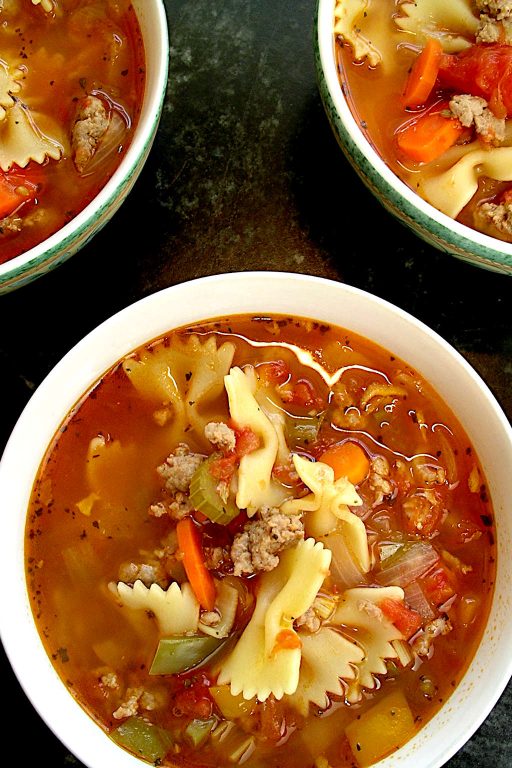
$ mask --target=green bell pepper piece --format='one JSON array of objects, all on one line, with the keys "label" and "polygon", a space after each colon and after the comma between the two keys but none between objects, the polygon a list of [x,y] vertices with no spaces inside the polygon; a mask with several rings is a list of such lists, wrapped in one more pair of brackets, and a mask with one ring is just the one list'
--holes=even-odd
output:
[{"label": "green bell pepper piece", "polygon": [[221,646],[226,640],[208,636],[180,636],[161,638],[150,669],[150,675],[164,675],[181,673],[197,666]]},{"label": "green bell pepper piece", "polygon": [[173,739],[170,733],[164,729],[132,715],[109,734],[117,744],[138,756],[150,762],[154,763],[163,759],[172,745]]}]

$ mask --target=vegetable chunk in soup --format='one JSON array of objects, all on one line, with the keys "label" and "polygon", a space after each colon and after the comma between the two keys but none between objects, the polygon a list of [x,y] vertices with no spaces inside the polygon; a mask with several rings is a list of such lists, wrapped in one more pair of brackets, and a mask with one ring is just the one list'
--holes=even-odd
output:
[{"label": "vegetable chunk in soup", "polygon": [[407,742],[444,704],[464,674],[485,628],[493,591],[496,552],[493,513],[482,468],[460,424],[424,379],[400,359],[351,332],[302,318],[235,316],[172,331],[120,360],[75,406],[46,453],[33,489],[26,529],[26,577],[36,622],[47,653],[73,696],[116,743],[150,763],[172,766],[243,764],[252,767],[328,765],[337,768],[372,765]]},{"label": "vegetable chunk in soup", "polygon": [[67,224],[92,200],[113,174],[131,141],[139,115],[145,84],[145,60],[142,40],[137,18],[129,0],[4,0],[0,4],[0,263],[5,262],[35,246]]},{"label": "vegetable chunk in soup", "polygon": [[512,242],[512,7],[510,0],[454,0],[444,3],[432,0],[357,0],[351,4],[338,0],[335,9],[334,29],[341,81],[353,112],[368,139],[394,172],[423,198],[445,214],[476,230],[507,242]]}]

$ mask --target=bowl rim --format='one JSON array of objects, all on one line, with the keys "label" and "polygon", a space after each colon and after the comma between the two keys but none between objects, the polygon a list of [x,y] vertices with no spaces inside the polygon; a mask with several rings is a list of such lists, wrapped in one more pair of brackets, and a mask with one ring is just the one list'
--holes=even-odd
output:
[{"label": "bowl rim", "polygon": [[[34,625],[26,587],[23,544],[25,518],[30,487],[22,480],[35,477],[29,465],[38,466],[44,452],[68,412],[91,385],[124,355],[175,328],[191,323],[239,312],[279,312],[273,305],[283,305],[283,312],[328,321],[323,302],[328,292],[339,302],[345,302],[351,310],[356,305],[370,311],[366,323],[376,327],[375,314],[381,320],[387,316],[396,319],[397,326],[377,333],[380,346],[387,347],[380,337],[409,325],[421,338],[423,343],[438,350],[441,360],[449,360],[460,370],[467,388],[478,391],[482,406],[501,434],[501,442],[512,465],[512,427],[489,387],[459,352],[428,326],[396,305],[363,290],[335,280],[302,274],[266,271],[249,271],[213,275],[184,282],[160,290],[121,309],[87,334],[64,355],[36,388],[15,425],[0,461],[0,487],[9,534],[0,538],[0,555],[4,563],[17,565],[8,572],[15,577],[0,583],[0,594],[3,610],[0,615],[0,636],[7,656],[22,688],[45,723],[79,760],[91,768],[99,768],[107,758],[122,768],[142,768],[143,763],[115,745],[72,697],[48,659]],[[442,748],[428,744],[428,759],[421,768],[439,768],[469,739],[491,711],[512,676],[512,656],[503,653],[492,661],[499,666],[499,683],[484,689],[466,714],[468,722],[460,733],[449,731],[449,743]],[[382,768],[410,767],[416,764],[406,745],[395,754],[379,763]],[[289,306],[298,306],[296,295],[300,290],[306,306],[305,311],[295,311]],[[512,643],[512,622],[512,618],[502,631],[506,640]],[[435,736],[436,717],[419,732],[414,741],[430,727]],[[441,711],[457,697],[461,682]],[[235,309],[222,309],[226,301],[234,301]],[[49,712],[44,710],[50,695],[54,705]],[[40,683],[37,690],[31,688],[36,673]],[[10,531],[23,528],[14,542]],[[17,521],[9,512],[23,510]],[[69,730],[61,732],[63,718]],[[512,496],[511,478],[506,481]],[[20,451],[25,460],[20,467]],[[365,335],[361,328],[353,331]],[[20,579],[19,564],[24,572]],[[347,322],[339,326],[351,328]]]},{"label": "bowl rim", "polygon": [[[125,193],[130,191],[138,166],[150,149],[160,120],[164,102],[169,69],[169,35],[164,0],[131,0],[134,6],[138,4],[142,10],[151,2],[155,16],[152,26],[159,33],[151,39],[152,52],[158,62],[150,89],[146,86],[138,122],[131,142],[118,167],[93,199],[74,217],[56,232],[44,240],[23,253],[0,264],[0,291],[9,290],[19,282],[23,283],[29,281],[33,272],[47,271],[68,258],[77,250],[76,241],[81,248],[93,235],[86,230],[97,220],[102,218],[103,213],[117,210]],[[147,119],[141,120],[144,112]]]},{"label": "bowl rim", "polygon": [[390,169],[361,130],[344,96],[340,85],[335,55],[334,12],[337,0],[317,0],[315,21],[316,25],[315,41],[318,79],[322,98],[327,113],[341,146],[354,168],[378,198],[382,196],[390,202],[394,213],[412,228],[419,226],[427,235],[430,242],[434,241],[437,247],[444,251],[451,247],[455,249],[457,255],[469,261],[491,269],[512,274],[512,243],[507,243],[472,229],[441,212],[418,195]]}]

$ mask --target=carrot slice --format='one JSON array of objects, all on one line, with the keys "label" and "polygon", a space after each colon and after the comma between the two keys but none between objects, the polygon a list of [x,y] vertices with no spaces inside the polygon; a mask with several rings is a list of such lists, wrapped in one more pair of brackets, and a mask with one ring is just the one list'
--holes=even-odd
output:
[{"label": "carrot slice", "polygon": [[429,38],[424,48],[415,61],[409,74],[404,93],[403,100],[405,107],[417,107],[424,105],[433,89],[436,82],[439,70],[443,49],[440,42],[434,38]]},{"label": "carrot slice", "polygon": [[210,612],[214,609],[216,598],[216,590],[213,576],[206,567],[199,532],[192,518],[187,517],[179,521],[176,528],[179,548],[183,555],[183,565],[193,591],[201,607]]},{"label": "carrot slice", "polygon": [[348,441],[334,445],[329,448],[320,456],[319,460],[331,467],[334,471],[335,479],[342,477],[346,477],[353,485],[357,485],[364,480],[368,473],[370,464],[369,460],[364,450],[355,442]]},{"label": "carrot slice", "polygon": [[0,220],[13,212],[20,204],[24,199],[4,177],[0,176]]},{"label": "carrot slice", "polygon": [[409,123],[397,133],[397,144],[401,151],[414,161],[426,163],[433,161],[455,144],[465,129],[457,118],[444,116],[440,111],[427,113],[418,119]]}]

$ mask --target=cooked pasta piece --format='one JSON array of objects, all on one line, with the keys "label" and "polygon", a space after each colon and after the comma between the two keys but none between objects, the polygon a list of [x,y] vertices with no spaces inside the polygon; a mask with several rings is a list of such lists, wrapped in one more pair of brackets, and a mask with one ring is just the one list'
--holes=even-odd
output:
[{"label": "cooked pasta piece", "polygon": [[283,552],[278,567],[262,576],[252,617],[233,650],[221,664],[218,679],[218,685],[230,683],[233,696],[242,694],[245,699],[256,697],[263,702],[272,694],[278,699],[295,692],[298,686],[301,657],[301,641],[293,627],[293,621],[311,606],[327,574],[331,556],[322,544],[310,538]]},{"label": "cooked pasta piece", "polygon": [[15,103],[13,95],[18,93],[21,89],[21,85],[17,77],[21,78],[23,73],[18,69],[13,70],[4,62],[0,60],[0,122],[5,118],[7,109],[12,107]]},{"label": "cooked pasta piece", "polygon": [[158,584],[152,584],[148,589],[141,580],[137,580],[132,587],[122,582],[108,584],[109,588],[118,599],[122,605],[130,609],[150,611],[154,614],[159,626],[160,631],[163,636],[193,633],[197,631],[199,618],[199,604],[188,581],[179,586],[177,582],[172,582],[168,589],[164,591]]},{"label": "cooked pasta piece", "polygon": [[[381,64],[385,58],[386,49],[389,44],[383,34],[378,35],[378,30],[369,30],[368,0],[344,0],[335,4],[335,23],[334,32],[352,46],[355,60],[360,61],[366,59],[371,67]],[[376,38],[372,32],[377,32]],[[376,39],[378,43],[374,44]]]},{"label": "cooked pasta piece", "polygon": [[404,602],[404,591],[399,587],[392,586],[383,588],[361,587],[346,590],[341,599],[332,619],[333,625],[342,625],[357,629],[357,642],[364,650],[364,658],[358,665],[358,678],[350,687],[348,698],[352,701],[358,701],[361,695],[361,688],[374,689],[376,684],[375,675],[387,674],[386,659],[397,659],[397,653],[392,645],[393,641],[403,639],[402,633],[386,618],[379,605],[385,599]]},{"label": "cooked pasta piece", "polygon": [[242,457],[239,468],[236,502],[239,509],[247,509],[248,515],[252,516],[261,506],[278,506],[283,500],[283,490],[272,480],[272,471],[279,448],[279,440],[275,428],[256,400],[256,377],[252,368],[245,371],[235,366],[224,379],[229,401],[230,414],[237,427],[249,427],[260,439],[260,447]]},{"label": "cooked pasta piece", "polygon": [[31,160],[41,165],[48,158],[55,160],[59,160],[64,149],[61,142],[42,133],[36,124],[37,116],[30,112],[27,107],[18,101],[6,111],[4,118],[0,124],[0,167],[5,173],[15,164],[22,168],[26,167]]},{"label": "cooked pasta piece", "polygon": [[437,37],[446,52],[456,52],[470,46],[477,31],[479,24],[478,17],[474,14],[470,0],[452,0],[448,2],[444,0],[423,0],[423,2],[417,2],[413,0],[407,0],[399,6],[404,15],[395,16],[395,22],[399,29],[414,34],[416,44],[423,46],[428,37]]},{"label": "cooked pasta piece", "polygon": [[302,656],[298,687],[295,693],[288,698],[289,703],[295,707],[303,716],[307,716],[311,702],[321,709],[327,708],[329,704],[329,693],[342,697],[346,691],[341,679],[349,681],[354,680],[356,673],[356,665],[362,662],[364,657],[364,652],[358,645],[344,637],[340,632],[328,627],[323,627],[315,634],[309,635],[305,632],[300,632],[299,636],[302,644]]},{"label": "cooked pasta piece", "polygon": [[53,10],[53,4],[52,0],[32,0],[32,4],[36,6],[41,4],[41,8],[46,12],[49,12]]},{"label": "cooked pasta piece", "polygon": [[81,511],[88,510],[101,518],[103,512],[114,508],[123,509],[133,509],[136,503],[140,509],[146,509],[151,499],[151,494],[142,490],[140,481],[148,474],[141,471],[136,449],[133,443],[124,444],[117,440],[107,440],[101,434],[90,441],[86,460],[86,477],[89,491],[85,499],[81,499],[76,503]]},{"label": "cooked pasta piece", "polygon": [[209,404],[221,394],[224,386],[224,377],[229,370],[235,348],[228,341],[218,347],[215,337],[211,336],[204,344],[196,334],[183,341],[175,339],[171,346],[159,347],[156,351],[149,347],[140,354],[125,361],[123,367],[135,387],[143,397],[155,402],[155,407],[168,408],[174,423],[173,433],[177,437],[170,442],[178,442],[178,435],[182,434],[186,426],[190,425],[194,428],[196,439],[207,446],[208,442],[204,436],[204,429],[208,421],[222,420],[217,414],[207,410]]},{"label": "cooked pasta piece", "polygon": [[307,535],[318,537],[326,535],[337,529],[344,534],[348,547],[354,555],[362,571],[367,572],[371,566],[366,531],[363,521],[350,511],[349,506],[360,506],[362,502],[354,487],[346,478],[342,477],[335,481],[333,469],[322,462],[312,462],[296,454],[293,458],[295,468],[301,479],[312,492],[305,497],[286,501],[281,508],[286,513],[302,511],[307,513],[305,519],[305,528]]},{"label": "cooked pasta piece", "polygon": [[450,167],[442,173],[430,176],[419,181],[418,191],[429,202],[441,211],[452,218],[456,217],[477,191],[479,179],[485,177],[501,181],[512,181],[512,146],[497,147],[484,150],[478,142],[474,142],[469,148],[465,148],[465,154]]}]

